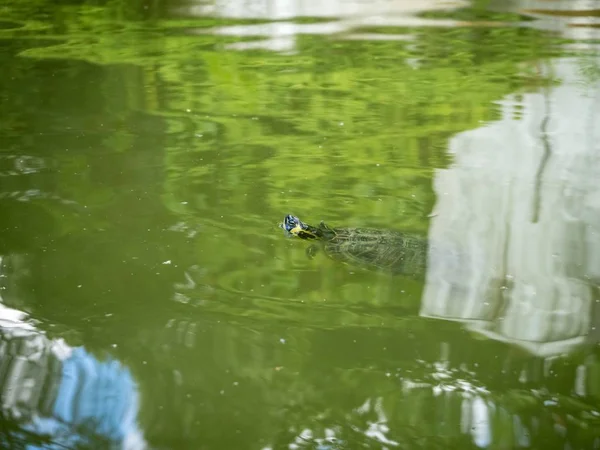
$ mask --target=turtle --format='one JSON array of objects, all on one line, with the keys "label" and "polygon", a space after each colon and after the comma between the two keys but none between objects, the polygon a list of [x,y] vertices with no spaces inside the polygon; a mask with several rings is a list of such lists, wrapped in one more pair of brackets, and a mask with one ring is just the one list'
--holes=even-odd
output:
[{"label": "turtle", "polygon": [[322,221],[316,227],[303,222],[296,216],[288,213],[280,225],[288,235],[292,235],[304,240],[316,242],[307,249],[307,254],[311,259],[321,248],[328,257],[334,260],[359,266],[368,269],[376,269],[397,274],[402,274],[417,277],[423,277],[426,269],[428,249],[428,240],[418,235],[392,230],[369,228],[332,228]]}]

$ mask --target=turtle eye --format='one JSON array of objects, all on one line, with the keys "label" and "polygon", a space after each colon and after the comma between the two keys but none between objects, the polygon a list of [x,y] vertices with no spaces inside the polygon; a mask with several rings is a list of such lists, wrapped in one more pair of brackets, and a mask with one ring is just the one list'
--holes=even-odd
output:
[{"label": "turtle eye", "polygon": [[295,221],[293,216],[289,215],[287,215],[284,220],[284,224],[285,228],[288,232],[292,229],[293,229],[295,225]]}]

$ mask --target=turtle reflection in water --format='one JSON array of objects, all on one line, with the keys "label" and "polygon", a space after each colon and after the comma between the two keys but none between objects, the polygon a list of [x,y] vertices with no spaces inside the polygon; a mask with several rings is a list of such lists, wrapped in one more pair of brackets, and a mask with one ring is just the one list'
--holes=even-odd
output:
[{"label": "turtle reflection in water", "polygon": [[427,260],[427,253],[428,247],[427,240],[421,237],[392,230],[388,230],[368,228],[332,228],[322,222],[316,227],[302,222],[299,218],[288,214],[280,225],[286,232],[299,238],[306,240],[316,241],[317,243],[307,248],[307,254],[311,259],[321,248],[332,259],[371,269],[377,269],[393,273],[419,277],[424,276]]}]

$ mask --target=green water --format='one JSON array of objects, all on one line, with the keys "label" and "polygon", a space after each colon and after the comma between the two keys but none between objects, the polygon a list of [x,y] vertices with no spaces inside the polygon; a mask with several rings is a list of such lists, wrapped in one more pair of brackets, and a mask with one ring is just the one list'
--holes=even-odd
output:
[{"label": "green water", "polygon": [[[585,449],[600,448],[600,191],[596,188],[600,165],[600,65],[592,11],[524,12],[525,3],[483,2],[410,13],[396,10],[382,15],[363,7],[358,14],[312,12],[279,17],[222,6],[208,12],[183,2],[5,1],[0,8],[0,431],[1,448],[254,449]],[[286,238],[277,224],[290,212],[310,223],[409,231],[438,243],[423,277],[392,276],[331,260],[321,253],[307,259],[305,242]]]}]

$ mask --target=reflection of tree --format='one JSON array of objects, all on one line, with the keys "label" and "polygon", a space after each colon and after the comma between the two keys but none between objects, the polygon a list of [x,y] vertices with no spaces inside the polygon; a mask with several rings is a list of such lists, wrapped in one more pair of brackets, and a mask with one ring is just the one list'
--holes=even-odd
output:
[{"label": "reflection of tree", "polygon": [[[65,43],[28,51],[28,55],[44,58],[58,57],[110,63],[129,62],[143,67],[141,82],[150,88],[144,98],[136,98],[134,89],[128,89],[124,97],[133,108],[153,110],[164,117],[173,133],[167,152],[170,177],[166,188],[169,207],[178,210],[182,199],[202,208],[220,203],[220,211],[243,207],[267,193],[267,205],[278,208],[285,206],[278,193],[294,188],[288,199],[301,211],[334,209],[340,217],[353,214],[358,217],[377,216],[384,222],[403,216],[408,225],[422,227],[421,219],[431,203],[428,166],[445,163],[443,151],[447,136],[461,129],[472,127],[493,114],[486,105],[519,82],[514,76],[518,63],[538,53],[541,46],[524,53],[523,48],[536,32],[511,29],[476,31],[482,35],[472,39],[473,30],[423,30],[416,32],[416,45],[386,42],[338,42],[334,47],[313,38],[301,38],[299,58],[270,54],[224,53],[212,49],[226,37],[170,35],[159,41],[148,38],[155,31],[168,31],[174,22],[141,23],[124,21],[115,23],[111,8],[69,8],[61,19]],[[346,206],[345,197],[380,196],[382,203]],[[482,47],[502,52],[502,58],[481,58],[474,54]],[[403,58],[418,58],[420,70],[402,63]],[[193,193],[210,186],[211,195],[201,199]],[[244,186],[246,170],[252,170],[254,183]],[[317,161],[336,161],[317,170]],[[311,195],[305,195],[300,187],[309,185]],[[355,186],[353,192],[344,192],[350,181]],[[187,26],[207,26],[200,20]],[[123,40],[136,44],[124,47]],[[114,136],[122,143],[123,133]]]},{"label": "reflection of tree", "polygon": [[[338,224],[380,226],[424,230],[433,200],[430,166],[446,165],[445,147],[448,136],[496,116],[490,101],[519,86],[519,64],[535,57],[553,42],[547,37],[534,48],[529,43],[541,34],[516,28],[488,29],[437,29],[401,30],[414,36],[414,42],[330,42],[307,36],[299,38],[298,55],[222,51],[218,45],[233,38],[180,33],[180,26],[202,30],[228,20],[166,21],[131,21],[140,5],[113,2],[104,8],[86,6],[64,6],[52,15],[60,41],[53,33],[54,45],[30,49],[20,54],[43,60],[100,88],[79,93],[52,109],[56,131],[67,125],[88,135],[89,150],[67,133],[59,139],[60,147],[75,149],[68,153],[54,152],[61,175],[53,177],[56,192],[86,207],[95,228],[123,227],[125,233],[136,219],[156,214],[156,208],[135,200],[148,197],[147,186],[163,183],[161,191],[154,192],[188,229],[200,230],[192,241],[195,263],[211,269],[194,281],[201,292],[186,292],[187,297],[255,292],[257,300],[284,298],[299,286],[297,275],[288,271],[289,248],[275,247],[269,227],[283,211],[306,212],[307,218],[335,220]],[[344,303],[360,303],[373,296],[357,282],[342,295]],[[335,298],[337,284],[333,273],[329,272],[303,285],[324,288]],[[165,130],[164,152],[153,151],[158,126]],[[103,64],[127,63],[118,70],[81,64],[77,60]],[[378,287],[378,299],[391,298],[393,290],[383,282]],[[316,288],[302,294],[303,300],[322,301]],[[8,9],[19,20],[26,20],[26,8]],[[130,194],[119,189],[126,182],[140,187]],[[20,120],[31,121],[37,108],[32,107]],[[491,54],[480,56],[482,39]],[[129,211],[131,221],[118,216],[123,209]],[[128,167],[120,176],[109,167]],[[39,84],[39,77],[29,76],[28,85]],[[56,83],[52,91],[65,92],[66,87]],[[409,287],[414,301],[420,288]],[[278,283],[266,282],[277,273]],[[274,260],[269,266],[256,262]],[[81,224],[70,222],[67,230]]]}]

